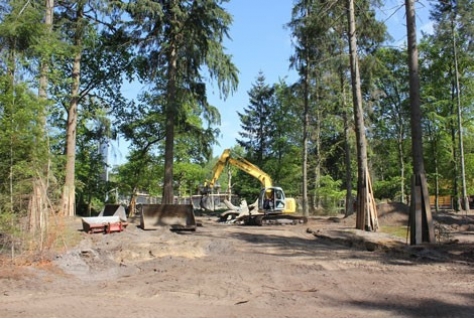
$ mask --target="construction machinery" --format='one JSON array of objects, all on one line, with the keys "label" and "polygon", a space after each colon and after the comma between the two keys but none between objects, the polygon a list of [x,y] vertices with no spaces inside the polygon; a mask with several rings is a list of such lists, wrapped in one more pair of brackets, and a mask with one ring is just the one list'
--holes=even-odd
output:
[{"label": "construction machinery", "polygon": [[295,215],[296,209],[296,203],[294,198],[288,198],[281,187],[274,186],[271,177],[257,166],[245,159],[240,157],[232,156],[231,149],[225,149],[215,165],[213,169],[213,174],[211,179],[207,181],[201,191],[202,198],[201,205],[204,209],[211,210],[206,205],[206,198],[212,191],[219,177],[226,166],[235,166],[250,175],[258,179],[262,183],[262,188],[256,202],[252,205],[242,205],[238,208],[227,205],[230,210],[223,213],[219,218],[223,221],[228,221],[248,225],[259,225],[271,223],[295,223],[306,222],[306,217]]},{"label": "construction machinery", "polygon": [[140,204],[136,207],[140,216],[140,227],[144,230],[149,230],[158,229],[164,226],[170,226],[170,231],[195,231],[197,226],[194,213],[193,205],[163,204]]},{"label": "construction machinery", "polygon": [[107,204],[102,210],[97,217],[86,217],[82,218],[82,223],[84,232],[92,234],[93,233],[102,233],[121,232],[128,226],[126,213],[124,207],[120,205]]}]

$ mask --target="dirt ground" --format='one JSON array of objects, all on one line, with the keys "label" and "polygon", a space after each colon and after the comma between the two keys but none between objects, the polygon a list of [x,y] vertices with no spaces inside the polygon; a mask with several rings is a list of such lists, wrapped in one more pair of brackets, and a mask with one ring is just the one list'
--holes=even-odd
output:
[{"label": "dirt ground", "polygon": [[2,267],[0,271],[0,317],[470,317],[474,316],[474,214],[446,213],[435,215],[438,244],[414,246],[406,245],[406,237],[386,234],[383,230],[407,224],[407,213],[403,206],[388,204],[378,210],[381,232],[371,233],[355,230],[355,217],[312,217],[306,225],[240,226],[217,223],[216,217],[197,216],[200,225],[195,232],[172,233],[168,228],[144,231],[131,221],[124,232],[109,234],[85,234],[79,217],[70,221],[70,227],[81,235],[80,244],[54,255],[51,262],[40,265],[17,268]]}]

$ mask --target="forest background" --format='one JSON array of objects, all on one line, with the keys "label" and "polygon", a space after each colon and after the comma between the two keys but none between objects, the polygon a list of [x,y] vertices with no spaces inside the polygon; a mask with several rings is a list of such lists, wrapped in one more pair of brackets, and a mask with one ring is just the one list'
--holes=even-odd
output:
[{"label": "forest background", "polygon": [[[188,197],[199,192],[199,187],[209,177],[215,162],[213,151],[221,133],[221,110],[210,102],[208,87],[222,98],[230,97],[238,88],[239,72],[224,44],[231,31],[232,18],[225,5],[228,1],[211,0],[63,1],[12,0],[0,3],[0,91],[0,120],[3,128],[0,134],[0,232],[5,247],[21,233],[37,234],[43,239],[44,226],[52,214],[93,216],[108,202],[117,202],[117,193],[127,197],[132,204],[139,192],[161,197],[164,202],[173,202],[175,196]],[[347,9],[345,1],[302,1],[294,1],[286,28],[290,31],[293,49],[287,67],[295,71],[294,81],[284,78],[269,84],[262,70],[255,70],[255,80],[248,92],[248,104],[237,114],[241,123],[233,123],[238,137],[235,145],[224,146],[262,168],[290,196],[298,198],[306,191],[309,195],[309,214],[335,212],[347,198],[353,198],[357,174],[356,142],[350,78]],[[426,174],[431,196],[451,196],[456,204],[464,192],[474,194],[472,175],[474,169],[472,123],[473,14],[471,1],[430,1],[430,18],[433,24],[432,33],[422,33],[419,42],[423,140]],[[381,1],[357,1],[355,13],[369,171],[376,200],[388,199],[407,203],[410,192],[409,178],[412,170],[407,47],[389,37],[386,23],[375,13],[385,4]],[[232,192],[243,198],[254,198],[260,187],[259,182],[234,169]],[[129,148],[126,160],[118,166],[108,167],[103,147],[118,139],[126,142]],[[133,100],[123,94],[123,85],[140,82],[145,89]],[[220,184],[223,192],[227,191],[227,175],[223,174]]]}]

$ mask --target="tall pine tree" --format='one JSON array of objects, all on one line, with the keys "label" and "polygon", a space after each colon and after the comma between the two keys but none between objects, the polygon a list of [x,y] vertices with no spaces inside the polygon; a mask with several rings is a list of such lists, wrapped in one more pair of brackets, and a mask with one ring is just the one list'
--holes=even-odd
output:
[{"label": "tall pine tree", "polygon": [[249,97],[249,105],[243,108],[243,112],[237,112],[241,123],[240,139],[237,139],[238,144],[243,148],[247,154],[247,158],[257,166],[262,166],[266,158],[271,151],[271,147],[270,143],[272,134],[273,127],[271,122],[272,114],[275,110],[275,90],[273,86],[266,84],[263,72],[259,72],[255,82],[248,93]]}]

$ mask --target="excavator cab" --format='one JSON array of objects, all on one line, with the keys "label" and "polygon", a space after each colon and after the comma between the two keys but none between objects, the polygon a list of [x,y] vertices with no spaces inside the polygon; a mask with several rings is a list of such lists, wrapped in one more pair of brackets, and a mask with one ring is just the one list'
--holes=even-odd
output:
[{"label": "excavator cab", "polygon": [[258,202],[259,211],[267,213],[281,213],[285,209],[286,203],[285,195],[283,189],[279,187],[268,187],[261,190]]}]

